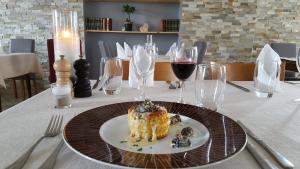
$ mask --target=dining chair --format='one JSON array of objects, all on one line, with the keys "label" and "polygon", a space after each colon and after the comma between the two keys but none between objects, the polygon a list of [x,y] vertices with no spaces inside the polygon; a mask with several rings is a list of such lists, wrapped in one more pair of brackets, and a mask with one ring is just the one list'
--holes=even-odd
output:
[{"label": "dining chair", "polygon": [[[157,62],[156,64],[155,62],[154,77],[154,81],[175,81],[177,80],[174,74],[173,73],[170,62]],[[128,80],[129,74],[129,61],[125,60],[124,59],[122,63],[123,69],[123,80]]]},{"label": "dining chair", "polygon": [[107,58],[112,57],[112,54],[109,48],[106,44],[105,42],[100,40],[99,42],[98,40],[98,45],[100,52],[101,57],[103,57]]},{"label": "dining chair", "polygon": [[[34,53],[35,51],[35,40],[33,39],[11,39],[10,42],[10,53]],[[13,82],[13,87],[14,93],[16,100],[18,97],[18,93],[17,89],[16,80],[20,80],[23,93],[23,99],[25,99],[25,78],[24,76],[20,76],[18,77],[12,78]],[[37,89],[36,78],[34,74],[30,74],[29,77],[33,82],[34,89],[35,93],[37,93]],[[31,93],[29,94],[28,92],[28,95],[31,95]],[[31,85],[30,82],[29,85]],[[29,93],[29,90],[28,91]]]},{"label": "dining chair", "polygon": [[203,40],[199,40],[195,42],[194,45],[195,46],[197,47],[198,53],[197,63],[200,64],[202,61],[205,55],[207,48],[207,42]]},{"label": "dining chair", "polygon": [[53,67],[53,65],[55,61],[55,57],[54,44],[54,40],[52,39],[47,39],[47,43],[48,57],[49,71],[49,75],[48,79],[50,83],[54,83],[56,82],[56,78],[55,71]]},{"label": "dining chair", "polygon": [[[255,63],[228,63],[230,64],[226,64],[226,79],[229,81],[252,81],[253,79],[255,68]],[[281,65],[280,80],[283,81],[285,77],[285,62],[283,61]]]},{"label": "dining chair", "polygon": [[281,57],[294,58],[296,57],[297,50],[295,49],[297,48],[295,43],[271,43],[270,45],[273,50]]}]

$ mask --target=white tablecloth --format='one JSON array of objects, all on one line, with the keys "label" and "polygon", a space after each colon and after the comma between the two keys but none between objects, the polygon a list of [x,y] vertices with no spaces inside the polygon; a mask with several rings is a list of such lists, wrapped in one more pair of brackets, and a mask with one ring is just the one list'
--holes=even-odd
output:
[{"label": "white tablecloth", "polygon": [[36,54],[32,53],[11,53],[7,54],[0,54],[0,85],[4,87],[5,87],[5,83],[4,81],[5,79],[19,76],[24,75],[30,73],[34,73],[38,76],[41,76],[42,72],[42,68],[40,64],[39,60]]},{"label": "white tablecloth", "polygon": [[[300,86],[282,83],[282,92],[274,94],[272,98],[258,98],[252,93],[247,93],[231,86],[227,85],[224,105],[220,112],[236,120],[240,120],[266,142],[271,146],[280,152],[295,164],[296,168],[300,168],[300,105],[294,104],[292,100],[300,96]],[[133,100],[132,98],[138,94],[138,90],[126,88],[128,82],[123,82],[124,86],[120,95],[110,96],[106,96],[101,92],[97,91],[93,91],[93,96],[89,98],[79,99],[73,99],[73,108],[67,109],[53,109],[53,99],[49,89],[5,111],[0,114],[0,168],[3,168],[12,162],[41,136],[49,122],[51,115],[56,114],[60,114],[64,115],[64,124],[76,114],[92,108],[107,104]],[[72,151],[66,146],[64,146],[58,157],[55,169],[81,169],[108,168],[101,165],[83,158]],[[211,166],[206,168],[213,169],[259,169],[258,165],[248,151],[246,149],[236,156],[222,163]],[[33,153],[26,165],[25,168],[29,169],[36,168],[44,161],[58,143],[60,138],[52,138],[43,140]],[[155,86],[147,89],[148,93],[152,100],[175,101],[178,99],[179,90],[170,90],[165,82],[156,82]],[[194,101],[194,89],[192,83],[187,83],[187,88],[184,94],[187,102],[193,105]],[[253,82],[235,82],[246,87],[251,88]],[[273,161],[266,153],[262,153]]]}]

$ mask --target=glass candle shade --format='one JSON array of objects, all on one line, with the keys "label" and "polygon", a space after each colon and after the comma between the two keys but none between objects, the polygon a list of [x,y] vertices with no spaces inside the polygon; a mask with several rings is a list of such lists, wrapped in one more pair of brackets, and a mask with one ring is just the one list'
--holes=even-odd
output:
[{"label": "glass candle shade", "polygon": [[55,60],[58,60],[60,55],[63,55],[72,63],[77,59],[80,54],[80,39],[79,34],[78,19],[77,12],[75,11],[66,11],[54,10],[53,13],[53,28],[54,42],[55,56]]}]

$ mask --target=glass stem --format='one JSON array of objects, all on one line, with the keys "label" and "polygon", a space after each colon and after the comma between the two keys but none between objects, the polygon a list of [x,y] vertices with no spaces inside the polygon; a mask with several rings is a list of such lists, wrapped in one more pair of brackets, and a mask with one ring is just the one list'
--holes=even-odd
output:
[{"label": "glass stem", "polygon": [[146,99],[145,87],[146,85],[146,80],[145,76],[142,76],[142,80],[141,93],[141,97],[142,99]]},{"label": "glass stem", "polygon": [[182,103],[184,103],[183,95],[184,89],[185,86],[184,81],[180,81],[181,85],[180,92],[180,98],[179,102]]}]

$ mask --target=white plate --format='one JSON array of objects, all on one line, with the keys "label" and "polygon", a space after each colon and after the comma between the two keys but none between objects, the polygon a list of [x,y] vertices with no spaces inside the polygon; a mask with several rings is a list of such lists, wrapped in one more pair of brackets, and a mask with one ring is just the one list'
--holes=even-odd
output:
[{"label": "white plate", "polygon": [[[139,153],[152,154],[171,154],[175,153],[184,152],[194,149],[204,144],[209,138],[209,131],[204,125],[197,121],[185,116],[181,116],[182,122],[182,126],[177,125],[175,126],[171,126],[169,130],[169,134],[164,138],[152,143],[145,145],[140,145],[137,147],[133,146],[133,143],[126,142],[121,144],[121,141],[128,140],[129,129],[128,124],[128,120],[127,115],[122,115],[109,120],[102,125],[99,132],[102,139],[106,142],[117,148],[127,151]],[[190,138],[192,145],[189,147],[176,148],[172,148],[171,141],[179,130],[185,127],[193,127],[194,135]],[[172,116],[175,114],[171,114]],[[139,149],[142,148],[142,150]]]}]

